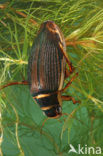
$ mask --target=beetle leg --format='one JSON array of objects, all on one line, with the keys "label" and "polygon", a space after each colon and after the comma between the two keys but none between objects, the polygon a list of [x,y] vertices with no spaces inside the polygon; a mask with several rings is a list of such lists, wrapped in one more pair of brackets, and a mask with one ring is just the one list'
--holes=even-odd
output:
[{"label": "beetle leg", "polygon": [[13,82],[6,84],[2,86],[0,86],[0,90],[9,86],[14,85],[28,85],[28,81],[23,81],[19,82]]},{"label": "beetle leg", "polygon": [[74,103],[72,104],[80,103],[79,99],[77,102],[74,97],[70,96],[62,96],[62,100],[68,101],[72,101]]},{"label": "beetle leg", "polygon": [[66,85],[61,91],[62,92],[64,92],[71,84],[78,75],[78,73],[76,73],[70,80]]},{"label": "beetle leg", "polygon": [[74,69],[74,67],[73,67],[71,62],[70,62],[66,52],[63,50],[63,45],[62,47],[61,43],[59,43],[60,48],[64,56],[69,67],[70,73],[73,73]]},{"label": "beetle leg", "polygon": [[72,73],[67,69],[69,68],[66,68],[65,71],[65,78],[64,76],[65,79],[69,77]]}]

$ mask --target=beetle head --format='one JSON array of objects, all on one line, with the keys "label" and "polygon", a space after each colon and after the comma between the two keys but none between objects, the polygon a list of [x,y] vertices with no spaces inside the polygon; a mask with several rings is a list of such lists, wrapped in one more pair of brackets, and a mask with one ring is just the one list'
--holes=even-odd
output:
[{"label": "beetle head", "polygon": [[54,105],[53,107],[49,109],[44,111],[45,115],[50,118],[59,118],[62,114],[61,106],[57,105]]},{"label": "beetle head", "polygon": [[41,109],[45,114],[47,117],[52,118],[57,118],[61,116],[62,114],[61,103],[62,103],[61,99],[61,95],[56,93],[49,93],[47,94],[39,94],[38,97],[37,95],[35,99],[36,101],[39,105]]}]

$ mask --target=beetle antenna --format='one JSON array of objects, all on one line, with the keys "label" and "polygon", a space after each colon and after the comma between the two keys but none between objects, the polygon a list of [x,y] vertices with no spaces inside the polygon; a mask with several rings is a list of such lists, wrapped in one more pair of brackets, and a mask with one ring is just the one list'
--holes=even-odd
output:
[{"label": "beetle antenna", "polygon": [[44,125],[49,118],[48,118],[44,119],[44,120],[40,128],[40,131],[42,135],[42,129]]}]

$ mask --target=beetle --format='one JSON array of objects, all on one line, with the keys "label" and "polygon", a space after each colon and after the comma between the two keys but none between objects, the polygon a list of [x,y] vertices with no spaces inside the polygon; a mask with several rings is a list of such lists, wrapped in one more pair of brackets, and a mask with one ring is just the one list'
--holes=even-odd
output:
[{"label": "beetle", "polygon": [[[72,100],[73,103],[79,103],[79,101],[77,101],[71,96],[62,96],[62,93],[69,87],[72,82],[78,75],[78,73],[75,73],[75,74],[65,86],[63,89],[64,80],[68,77],[74,72],[74,68],[67,55],[66,50],[66,45],[65,40],[63,34],[58,26],[52,21],[47,21],[40,25],[41,26],[33,44],[29,58],[28,63],[28,79],[27,81],[17,82],[12,82],[1,87],[0,86],[0,90],[8,86],[15,85],[19,84],[19,85],[23,84],[24,85],[29,85],[30,91],[31,94],[36,103],[37,103],[48,118],[55,118],[53,119],[60,117],[62,114],[62,100],[68,100],[66,101]],[[69,70],[67,69],[66,64],[69,66]]]},{"label": "beetle", "polygon": [[[30,88],[30,92],[32,96],[35,101],[40,107],[47,117],[52,118],[57,118],[61,116],[62,114],[62,100],[72,100],[74,104],[75,103],[79,102],[77,101],[72,97],[70,96],[62,96],[62,92],[64,92],[69,86],[78,74],[77,72],[67,84],[63,90],[64,79],[72,73],[73,73],[74,69],[67,56],[66,51],[66,45],[65,40],[63,34],[58,26],[52,21],[47,21],[42,24],[38,33],[37,37],[36,37],[32,47],[31,52],[28,63],[28,81]],[[67,63],[69,67],[69,72],[66,67],[66,63]]]}]

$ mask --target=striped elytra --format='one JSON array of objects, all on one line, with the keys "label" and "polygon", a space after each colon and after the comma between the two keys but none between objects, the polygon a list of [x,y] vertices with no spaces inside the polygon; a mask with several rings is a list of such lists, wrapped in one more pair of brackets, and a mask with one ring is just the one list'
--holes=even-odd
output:
[{"label": "striped elytra", "polygon": [[64,51],[66,51],[66,47],[64,38],[62,33],[57,25],[52,21],[47,21],[42,24],[35,40],[32,47],[31,52],[29,59],[28,68],[28,81],[30,86],[30,90],[31,94],[40,107],[47,116],[51,118],[56,118],[62,115],[61,103],[62,101],[60,92],[57,92],[63,88],[64,78],[65,76],[66,62],[60,47],[60,43],[61,44]]}]

